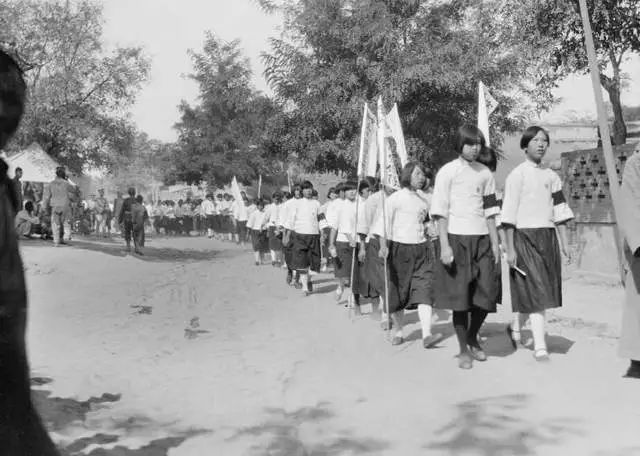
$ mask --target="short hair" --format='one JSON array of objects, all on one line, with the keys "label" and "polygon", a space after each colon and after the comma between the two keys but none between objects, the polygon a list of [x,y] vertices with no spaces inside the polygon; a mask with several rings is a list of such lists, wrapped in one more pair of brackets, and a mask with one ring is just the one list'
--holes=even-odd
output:
[{"label": "short hair", "polygon": [[0,111],[0,149],[4,147],[10,138],[16,131],[23,115],[27,88],[22,71],[16,61],[8,54],[0,49],[0,104],[2,108]]},{"label": "short hair", "polygon": [[23,172],[23,169],[21,167],[17,167],[15,170],[16,174],[19,170],[19,172]]},{"label": "short hair", "polygon": [[302,188],[301,184],[296,184],[294,185],[293,185],[291,193],[294,194],[296,190],[301,191],[302,189]]},{"label": "short hair", "polygon": [[25,207],[23,208],[29,212],[33,211],[34,208],[33,203],[32,201],[27,201],[24,206]]},{"label": "short hair", "polygon": [[335,187],[330,187],[327,192],[327,199],[329,199],[332,192],[333,194],[337,193]]},{"label": "short hair", "polygon": [[64,167],[60,166],[59,165],[56,169],[55,173],[57,177],[64,179],[66,176],[66,172]]},{"label": "short hair", "polygon": [[399,179],[401,188],[410,188],[411,184],[411,177],[416,167],[422,169],[419,163],[414,161],[410,161],[403,167],[400,173]]},{"label": "short hair", "polygon": [[287,191],[283,192],[283,198],[290,199],[292,198],[292,193],[291,193]]},{"label": "short hair", "polygon": [[278,191],[276,191],[272,194],[272,198],[275,199],[281,199],[282,197],[282,192]]},{"label": "short hair", "polygon": [[134,196],[136,195],[136,191],[134,187],[129,187],[128,190],[128,194],[133,197]]},{"label": "short hair", "polygon": [[263,207],[263,209],[265,205],[265,201],[261,198],[259,198],[255,201],[255,205],[258,207]]},{"label": "short hair", "polygon": [[339,193],[344,191],[344,184],[345,183],[341,182],[337,184],[335,188],[336,193]]},{"label": "short hair", "polygon": [[526,149],[531,141],[539,132],[543,132],[546,136],[547,142],[550,142],[550,137],[548,132],[543,128],[539,126],[530,126],[524,131],[520,141],[520,149]]},{"label": "short hair", "polygon": [[356,182],[352,181],[348,181],[342,184],[342,188],[345,192],[351,190],[356,190],[358,186]]},{"label": "short hair", "polygon": [[371,188],[369,181],[366,179],[364,179],[359,182],[358,189],[359,194],[361,194],[363,190],[370,189],[370,186]]},{"label": "short hair", "polygon": [[313,184],[308,180],[304,180],[300,185],[301,190],[309,189],[313,189]]},{"label": "short hair", "polygon": [[318,197],[319,195],[318,191],[314,188],[312,191],[312,197]]},{"label": "short hair", "polygon": [[497,153],[492,147],[483,147],[480,152],[477,159],[478,162],[484,165],[488,168],[493,172],[495,172],[497,168],[497,160],[498,162]]},{"label": "short hair", "polygon": [[456,150],[459,155],[462,152],[464,145],[480,145],[483,147],[485,146],[486,142],[484,135],[480,129],[475,126],[471,125],[464,125],[458,128],[457,135],[457,139]]},{"label": "short hair", "polygon": [[135,201],[141,204],[143,203],[143,196],[140,194],[138,194],[135,199],[137,200]]}]

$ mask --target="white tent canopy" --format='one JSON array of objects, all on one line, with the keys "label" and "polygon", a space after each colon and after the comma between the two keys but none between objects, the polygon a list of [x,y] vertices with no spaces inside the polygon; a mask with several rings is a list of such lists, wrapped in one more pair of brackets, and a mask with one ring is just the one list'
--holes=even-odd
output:
[{"label": "white tent canopy", "polygon": [[33,143],[25,149],[17,153],[6,158],[9,168],[8,174],[12,178],[15,174],[15,169],[19,167],[23,172],[22,182],[35,182],[48,183],[54,180],[56,167],[60,166],[55,160],[44,151],[38,143]]}]

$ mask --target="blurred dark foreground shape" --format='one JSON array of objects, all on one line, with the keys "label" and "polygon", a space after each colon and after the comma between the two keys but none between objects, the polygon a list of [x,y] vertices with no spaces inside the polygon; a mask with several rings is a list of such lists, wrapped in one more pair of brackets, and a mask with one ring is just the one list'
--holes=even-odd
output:
[{"label": "blurred dark foreground shape", "polygon": [[[14,216],[20,208],[14,185],[7,175],[8,167],[5,161],[0,158],[0,455],[5,456],[54,456],[58,454],[33,406],[30,393],[29,369],[27,359],[25,338],[27,314],[27,296],[23,267],[18,248],[18,241],[14,226]],[[0,49],[0,150],[4,147],[17,128],[24,109],[26,87],[21,71],[13,59]]]}]

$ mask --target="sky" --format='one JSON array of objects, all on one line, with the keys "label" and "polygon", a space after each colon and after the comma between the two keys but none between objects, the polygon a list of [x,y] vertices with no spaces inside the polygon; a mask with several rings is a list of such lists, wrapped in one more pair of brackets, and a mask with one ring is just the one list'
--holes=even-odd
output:
[{"label": "sky", "polygon": [[[105,36],[108,45],[132,45],[143,46],[152,60],[150,79],[141,92],[132,111],[132,115],[139,128],[153,138],[165,141],[176,140],[176,132],[171,128],[178,119],[177,107],[181,100],[194,101],[197,95],[196,84],[182,77],[191,71],[191,63],[187,53],[188,49],[201,50],[206,30],[211,31],[224,40],[240,39],[241,45],[251,63],[255,88],[270,93],[262,76],[263,68],[259,54],[268,48],[268,38],[279,34],[280,17],[265,14],[254,0],[145,0],[104,0]],[[590,79],[586,76],[571,76],[560,84],[556,94],[564,100],[542,118],[549,121],[560,121],[567,118],[572,112],[579,115],[585,113],[595,115],[595,104]],[[635,57],[622,68],[635,80],[628,89],[623,92],[623,103],[634,106],[640,105],[640,57]]]}]

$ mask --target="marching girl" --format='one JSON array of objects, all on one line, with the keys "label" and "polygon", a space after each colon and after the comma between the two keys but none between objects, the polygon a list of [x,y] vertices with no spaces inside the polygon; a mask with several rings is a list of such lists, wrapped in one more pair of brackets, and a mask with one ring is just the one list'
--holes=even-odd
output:
[{"label": "marching girl", "polygon": [[[335,229],[337,229],[338,219],[338,215],[340,211],[340,207],[344,203],[345,199],[344,183],[339,183],[335,188],[335,198],[328,202],[324,213],[327,227],[329,228],[329,245],[330,243],[330,233]],[[336,301],[341,301],[344,289],[338,281],[335,294]],[[334,263],[337,260],[330,254]]]},{"label": "marching girl", "polygon": [[[338,209],[335,224],[331,228],[329,252],[335,260],[335,268],[334,273],[338,283],[338,288],[342,293],[345,287],[351,287],[351,293],[352,299],[348,300],[353,303],[356,315],[360,315],[360,300],[359,289],[360,269],[359,265],[358,252],[365,252],[365,243],[358,238],[356,231],[356,211],[357,183],[348,181],[342,185],[345,192],[345,199]],[[353,256],[355,251],[356,258],[354,262]]]},{"label": "marching girl", "polygon": [[293,286],[299,287],[299,279],[297,274],[294,275],[292,256],[292,238],[290,230],[287,227],[289,217],[293,207],[302,196],[300,184],[293,185],[291,198],[286,201],[281,208],[278,222],[279,228],[282,234],[284,259],[286,264],[287,270],[286,283]]},{"label": "marching girl", "polygon": [[458,364],[461,369],[471,369],[473,360],[486,361],[487,357],[478,340],[478,333],[489,312],[495,312],[499,291],[495,282],[500,257],[499,244],[495,218],[499,211],[495,193],[495,181],[492,172],[477,160],[480,150],[486,144],[482,132],[474,126],[464,126],[458,129],[457,150],[459,157],[443,166],[436,175],[432,200],[431,215],[438,221],[440,248],[440,260],[436,262],[435,275],[435,307],[453,311],[453,324],[460,348]]},{"label": "marching girl", "polygon": [[275,191],[272,196],[272,202],[269,207],[267,224],[268,228],[268,241],[272,264],[275,267],[281,266],[283,262],[282,253],[282,236],[278,229],[278,224],[279,214],[283,204],[283,194],[279,191]]},{"label": "marching girl", "polygon": [[305,180],[301,186],[303,198],[294,201],[287,215],[287,221],[285,227],[288,231],[292,251],[290,267],[298,272],[302,289],[306,297],[312,292],[312,285],[309,279],[309,271],[319,272],[320,266],[320,232],[319,223],[324,217],[319,211],[320,203],[312,197],[313,193],[313,186],[311,182]]},{"label": "marching girl", "polygon": [[[381,245],[385,235],[389,232],[389,216],[388,211],[383,211],[382,206],[385,197],[390,197],[394,191],[391,187],[374,184],[374,188],[379,187],[376,192],[369,196],[365,202],[364,213],[365,225],[359,226],[359,232],[367,235],[368,241],[366,245],[366,252],[364,266],[365,274],[372,293],[379,295],[379,304],[382,313],[381,318],[381,325],[382,329],[387,330],[391,329],[391,323],[387,317],[384,300],[385,292],[385,275],[384,258],[379,255]],[[387,219],[382,218],[386,214]]]},{"label": "marching girl", "polygon": [[262,199],[258,199],[255,204],[255,208],[248,217],[247,227],[250,233],[255,260],[255,265],[258,266],[262,264],[263,255],[269,252],[268,236],[267,223],[268,225],[267,215],[264,202]]},{"label": "marching girl", "polygon": [[[329,255],[329,251],[331,228],[327,222],[321,229],[321,248],[322,252],[321,263],[321,271],[324,272],[326,271],[331,262],[331,256]],[[320,213],[324,214],[326,220],[328,206],[338,197],[338,195],[334,187],[330,187],[327,193],[327,200],[320,208]]]},{"label": "marching girl", "polygon": [[359,186],[357,223],[356,230],[362,246],[358,253],[359,269],[359,291],[360,297],[370,299],[372,303],[372,313],[376,313],[379,305],[379,295],[369,276],[367,264],[367,253],[369,250],[369,244],[370,240],[369,233],[369,224],[366,212],[367,202],[370,198],[371,194],[376,190],[376,179],[372,177],[366,177],[360,182]]},{"label": "marching girl", "polygon": [[[560,178],[555,172],[542,166],[542,160],[549,146],[549,135],[542,127],[533,126],[526,129],[519,144],[525,152],[526,160],[512,171],[506,179],[502,219],[507,235],[507,261],[510,267],[510,282],[513,311],[524,317],[529,316],[534,342],[534,358],[539,361],[545,361],[549,359],[545,338],[545,310],[562,306],[561,252],[567,258],[566,222],[573,219],[573,214],[565,199]],[[520,335],[520,320],[512,328],[513,339],[517,341]]]},{"label": "marching girl", "polygon": [[432,334],[431,327],[433,296],[433,276],[434,254],[430,243],[425,234],[425,224],[428,220],[429,208],[427,201],[419,196],[417,190],[424,188],[426,177],[423,169],[414,161],[405,165],[401,172],[400,179],[401,189],[387,199],[387,209],[389,220],[389,243],[380,247],[380,257],[388,256],[389,276],[389,310],[395,330],[395,335],[392,340],[393,346],[404,343],[403,330],[404,311],[417,308],[422,330],[423,348],[433,348],[442,338],[441,334]]},{"label": "marching girl", "polygon": [[208,238],[211,239],[214,235],[214,223],[215,213],[216,209],[213,200],[213,193],[207,193],[205,199],[202,203],[201,208],[201,212],[204,217],[206,221],[207,233]]}]

